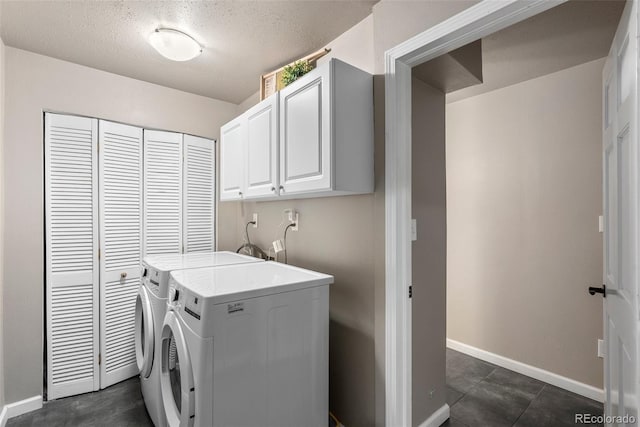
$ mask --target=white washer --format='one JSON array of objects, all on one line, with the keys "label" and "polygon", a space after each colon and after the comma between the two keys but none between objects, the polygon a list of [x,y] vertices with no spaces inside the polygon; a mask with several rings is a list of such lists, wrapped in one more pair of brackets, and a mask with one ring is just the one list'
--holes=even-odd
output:
[{"label": "white washer", "polygon": [[166,426],[160,388],[160,369],[159,365],[160,337],[164,316],[166,312],[168,291],[169,273],[174,270],[249,263],[261,263],[265,261],[256,258],[229,252],[206,252],[208,253],[170,254],[149,256],[144,258],[142,264],[142,282],[139,289],[136,305],[136,331],[135,335],[136,355],[141,381],[141,389],[147,410],[155,426],[160,427]]},{"label": "white washer", "polygon": [[[328,376],[329,284],[334,282],[332,276],[273,262],[256,264],[176,271],[171,273],[168,308],[164,321],[161,346],[161,388],[166,417],[169,427],[326,427],[328,418]],[[177,351],[173,355],[171,349],[174,344]]]}]

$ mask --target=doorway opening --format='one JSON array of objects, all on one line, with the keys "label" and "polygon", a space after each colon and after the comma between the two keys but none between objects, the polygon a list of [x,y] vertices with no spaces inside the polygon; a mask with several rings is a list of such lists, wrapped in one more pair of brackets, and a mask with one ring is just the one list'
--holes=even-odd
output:
[{"label": "doorway opening", "polygon": [[[445,353],[439,343],[492,363],[489,367],[520,372],[543,382],[514,420],[520,417],[547,384],[602,401],[602,361],[596,357],[597,339],[602,337],[601,301],[587,295],[586,288],[602,280],[602,241],[598,218],[602,213],[602,69],[625,2],[570,2],[545,12],[541,3],[528,8],[503,10],[479,11],[484,2],[428,32],[422,41],[408,42],[387,53],[387,349],[387,425],[438,425],[449,417],[449,407],[464,401],[466,394],[436,387],[444,378]],[[402,283],[411,284],[411,300],[402,297]],[[463,355],[450,350],[450,359],[464,360]],[[412,165],[408,172],[399,168],[403,160]],[[490,382],[490,372],[477,380]],[[445,332],[445,305],[449,330]],[[604,8],[597,12],[580,8]],[[557,43],[561,35],[567,44]]]}]

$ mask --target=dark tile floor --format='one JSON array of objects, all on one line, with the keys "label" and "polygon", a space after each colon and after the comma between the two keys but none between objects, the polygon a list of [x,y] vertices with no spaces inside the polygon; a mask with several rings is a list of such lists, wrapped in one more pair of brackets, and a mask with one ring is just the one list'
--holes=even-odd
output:
[{"label": "dark tile floor", "polygon": [[49,427],[74,427],[78,426],[95,427],[101,426],[118,427],[136,427],[153,426],[145,408],[140,389],[140,381],[137,376],[98,392],[91,393],[45,402],[42,409],[10,419],[6,427],[44,426]]},{"label": "dark tile floor", "polygon": [[[506,426],[529,427],[551,427],[574,426],[574,413],[602,414],[602,404],[460,353],[452,350],[447,350],[447,402],[451,408],[451,418],[443,425],[453,427],[497,427]],[[6,427],[46,426],[51,427],[83,426],[136,427],[153,426],[142,401],[138,377],[120,383],[101,391],[57,400],[45,403],[42,409],[9,420]]]},{"label": "dark tile floor", "polygon": [[447,402],[451,409],[451,418],[442,426],[459,427],[500,427],[504,426],[531,427],[552,427],[575,426],[574,413],[587,413],[600,416],[604,410],[602,404],[537,380],[491,364],[453,350],[447,349]]}]

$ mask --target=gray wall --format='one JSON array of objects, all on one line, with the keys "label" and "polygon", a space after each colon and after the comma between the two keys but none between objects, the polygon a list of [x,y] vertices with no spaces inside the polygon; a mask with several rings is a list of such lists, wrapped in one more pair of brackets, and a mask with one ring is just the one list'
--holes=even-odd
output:
[{"label": "gray wall", "polygon": [[587,285],[602,284],[602,237],[598,230],[598,216],[602,213],[601,146],[601,76],[604,60],[599,60],[447,105],[447,146],[448,294],[447,333],[448,338],[598,387],[602,387],[602,361],[596,357],[596,340],[602,337],[602,299],[588,296]]},{"label": "gray wall", "polygon": [[3,305],[5,318],[11,321],[4,324],[4,342],[5,394],[7,402],[13,402],[41,394],[43,387],[43,313],[44,309],[43,182],[43,153],[42,114],[45,109],[104,118],[138,125],[189,133],[217,139],[220,126],[235,115],[237,106],[81,66],[12,48],[6,48],[5,146],[4,179],[7,184],[5,188],[5,244],[8,249],[4,254],[4,294]]},{"label": "gray wall", "polygon": [[445,346],[446,336],[446,261],[447,251],[446,220],[445,121],[445,94],[415,78],[412,84],[412,216],[417,222],[417,240],[412,242],[412,419],[414,427],[420,425],[434,412],[445,404],[446,396],[445,372],[446,368]]}]

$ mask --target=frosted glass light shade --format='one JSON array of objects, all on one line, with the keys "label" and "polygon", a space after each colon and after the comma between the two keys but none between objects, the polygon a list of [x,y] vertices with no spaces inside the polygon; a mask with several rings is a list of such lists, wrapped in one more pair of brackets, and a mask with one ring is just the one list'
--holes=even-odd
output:
[{"label": "frosted glass light shade", "polygon": [[180,31],[166,28],[159,28],[149,35],[149,42],[160,54],[169,59],[175,61],[188,61],[198,56],[202,52],[202,48],[198,42],[188,35]]}]

